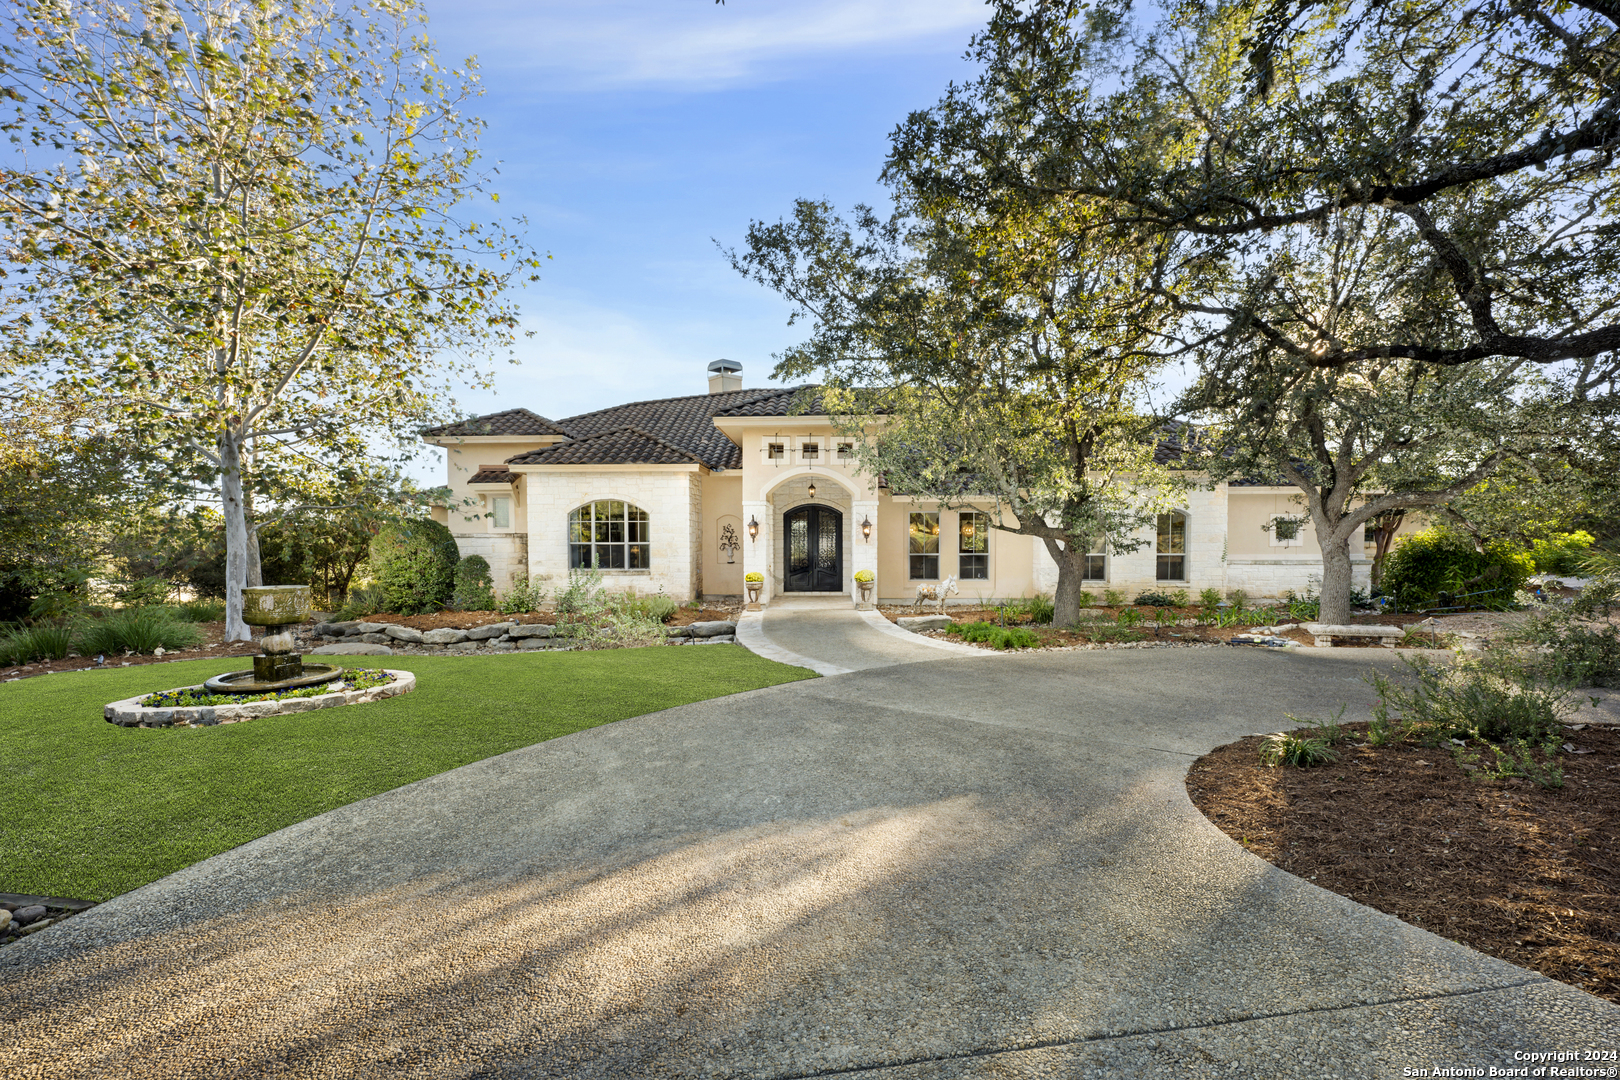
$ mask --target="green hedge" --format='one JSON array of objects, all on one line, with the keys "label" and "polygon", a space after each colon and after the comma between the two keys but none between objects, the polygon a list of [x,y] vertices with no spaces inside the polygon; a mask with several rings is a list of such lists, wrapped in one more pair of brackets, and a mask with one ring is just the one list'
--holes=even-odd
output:
[{"label": "green hedge", "polygon": [[491,569],[486,559],[479,555],[470,555],[460,560],[455,569],[453,607],[465,611],[483,611],[494,610],[496,602],[494,596]]},{"label": "green hedge", "polygon": [[383,526],[371,542],[370,555],[373,583],[382,589],[387,610],[396,614],[430,613],[443,609],[451,601],[455,574],[460,555],[454,539],[447,527],[430,519],[414,519]]},{"label": "green hedge", "polygon": [[1402,608],[1407,610],[1437,603],[1442,592],[1451,596],[1497,589],[1492,594],[1470,598],[1491,605],[1511,603],[1513,595],[1535,569],[1529,554],[1504,541],[1488,542],[1481,553],[1469,537],[1441,528],[1430,528],[1415,533],[1400,542],[1389,555],[1381,578],[1381,590],[1396,595]]}]

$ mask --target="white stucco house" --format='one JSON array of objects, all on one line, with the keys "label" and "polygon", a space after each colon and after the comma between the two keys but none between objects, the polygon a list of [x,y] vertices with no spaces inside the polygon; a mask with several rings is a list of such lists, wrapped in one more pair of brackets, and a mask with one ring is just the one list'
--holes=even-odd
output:
[{"label": "white stucco house", "polygon": [[[919,585],[956,575],[964,603],[1053,592],[1058,571],[1039,540],[990,528],[994,505],[947,508],[898,496],[856,469],[848,439],[837,436],[828,416],[802,412],[815,387],[742,389],[741,364],[724,360],[709,364],[708,393],[625,404],[556,420],[519,407],[429,429],[423,438],[446,451],[450,503],[434,512],[454,533],[462,554],[488,558],[499,592],[520,572],[556,591],[573,567],[598,565],[609,588],[664,593],[679,600],[741,596],[746,572],[763,574],[765,599],[791,592],[851,595],[856,571],[871,570],[880,601],[909,601]],[[1094,556],[1087,568],[1088,588],[1121,590],[1131,597],[1147,589],[1243,589],[1257,598],[1306,589],[1321,576],[1321,556],[1308,520],[1294,539],[1278,539],[1274,518],[1302,513],[1291,487],[1238,482],[1191,490],[1183,507],[1163,515],[1136,553]],[[1357,586],[1368,586],[1371,545],[1353,566]]]}]

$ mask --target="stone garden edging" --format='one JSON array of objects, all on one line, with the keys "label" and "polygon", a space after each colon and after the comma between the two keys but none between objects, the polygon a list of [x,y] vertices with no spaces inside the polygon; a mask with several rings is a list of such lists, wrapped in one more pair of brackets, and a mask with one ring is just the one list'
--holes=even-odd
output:
[{"label": "stone garden edging", "polygon": [[[396,669],[382,669],[394,676],[394,681],[368,689],[339,691],[317,696],[248,702],[242,704],[164,708],[143,706],[138,703],[154,691],[147,692],[106,705],[103,714],[108,722],[125,727],[199,727],[240,722],[269,716],[293,714],[376,701],[410,692],[416,687],[416,677],[412,672]],[[200,685],[176,689],[202,689]]]}]

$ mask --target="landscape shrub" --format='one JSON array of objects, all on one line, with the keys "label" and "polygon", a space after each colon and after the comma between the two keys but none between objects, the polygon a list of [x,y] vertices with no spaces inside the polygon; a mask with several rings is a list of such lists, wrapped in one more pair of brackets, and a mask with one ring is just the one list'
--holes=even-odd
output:
[{"label": "landscape shrub", "polygon": [[678,604],[664,593],[661,587],[657,594],[642,596],[633,596],[628,593],[616,598],[609,599],[608,608],[613,614],[647,620],[660,625],[666,622],[678,611]]},{"label": "landscape shrub", "polygon": [[1114,607],[1120,606],[1125,603],[1126,596],[1125,591],[1111,588],[1106,588],[1103,592],[1103,598],[1105,606]]},{"label": "landscape shrub", "polygon": [[153,653],[161,646],[166,652],[194,648],[202,642],[202,633],[194,624],[178,620],[168,609],[161,607],[122,608],[84,625],[79,633],[78,650],[83,655],[102,653],[113,656],[130,652],[144,655]]},{"label": "landscape shrub", "polygon": [[1471,597],[1483,606],[1506,606],[1534,568],[1530,555],[1504,541],[1490,541],[1481,552],[1470,537],[1437,526],[1414,533],[1400,541],[1385,563],[1380,587],[1396,596],[1404,610],[1438,603],[1443,593],[1450,599],[1463,594],[1495,590],[1487,595]]},{"label": "landscape shrub", "polygon": [[464,611],[487,611],[496,608],[490,566],[484,557],[474,554],[461,559],[455,568],[452,607]]},{"label": "landscape shrub", "polygon": [[114,602],[123,607],[144,607],[164,604],[174,591],[174,584],[165,578],[158,576],[148,576],[134,580],[118,582],[113,585],[111,592]]},{"label": "landscape shrub", "polygon": [[1172,593],[1151,590],[1138,593],[1133,602],[1134,606],[1153,607],[1170,607],[1175,606],[1176,598]]},{"label": "landscape shrub", "polygon": [[383,588],[373,583],[367,583],[350,589],[344,602],[334,616],[334,621],[351,621],[366,615],[376,614],[387,610],[387,593]]},{"label": "landscape shrub", "polygon": [[1569,577],[1581,575],[1585,569],[1584,564],[1595,540],[1594,536],[1587,532],[1578,530],[1571,533],[1555,534],[1549,538],[1538,540],[1533,543],[1531,554],[1535,569],[1538,573]]},{"label": "landscape shrub", "polygon": [[1218,608],[1223,599],[1219,590],[1212,587],[1201,590],[1199,597],[1199,606],[1204,609],[1211,610]]},{"label": "landscape shrub", "polygon": [[1369,733],[1374,744],[1415,738],[1425,746],[1441,746],[1453,739],[1476,739],[1500,745],[1519,740],[1537,743],[1555,742],[1562,732],[1560,713],[1568,692],[1528,676],[1507,653],[1495,652],[1478,657],[1461,656],[1451,665],[1438,664],[1424,655],[1401,658],[1413,677],[1410,685],[1376,672],[1369,678],[1379,697]]},{"label": "landscape shrub", "polygon": [[546,591],[542,585],[532,584],[527,573],[521,571],[514,574],[511,586],[498,600],[498,610],[504,614],[528,613],[539,610],[545,599]]},{"label": "landscape shrub", "polygon": [[370,543],[370,560],[374,583],[383,590],[385,611],[400,614],[430,613],[443,609],[452,599],[455,570],[461,558],[455,540],[446,526],[430,519],[413,519],[383,525]]},{"label": "landscape shrub", "polygon": [[1037,647],[1040,643],[1039,637],[1032,631],[1023,627],[1001,627],[992,623],[982,621],[949,628],[948,632],[962,637],[965,642],[986,643],[999,650]]},{"label": "landscape shrub", "polygon": [[1055,607],[1052,595],[1039,593],[1026,601],[1025,608],[1032,623],[1046,625],[1051,624],[1055,616]]},{"label": "landscape shrub", "polygon": [[1522,668],[1544,681],[1565,686],[1620,687],[1620,629],[1606,618],[1615,605],[1616,583],[1611,575],[1601,574],[1568,607],[1534,607],[1528,617],[1507,635],[1507,642],[1522,649],[1515,657]]}]

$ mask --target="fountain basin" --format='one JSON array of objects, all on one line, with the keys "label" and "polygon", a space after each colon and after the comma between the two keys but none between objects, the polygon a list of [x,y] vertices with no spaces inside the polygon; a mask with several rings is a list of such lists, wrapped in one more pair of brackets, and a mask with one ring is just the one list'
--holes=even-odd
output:
[{"label": "fountain basin", "polygon": [[[335,690],[329,693],[299,698],[287,698],[205,706],[150,707],[141,704],[150,692],[111,703],[104,707],[104,717],[110,723],[124,727],[156,728],[167,727],[201,727],[376,701],[410,692],[416,687],[416,676],[406,670],[384,669],[394,681],[360,690]],[[182,690],[202,690],[205,686],[176,688]]]},{"label": "fountain basin", "polygon": [[301,674],[285,678],[267,680],[259,678],[257,670],[259,657],[254,657],[256,669],[225,673],[207,680],[203,685],[210,694],[233,694],[242,695],[272,693],[285,690],[301,689],[340,679],[344,669],[337,665],[314,663],[301,663]]}]

